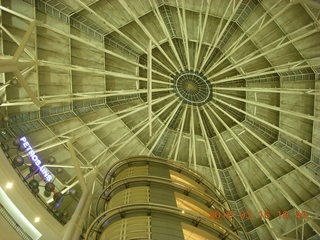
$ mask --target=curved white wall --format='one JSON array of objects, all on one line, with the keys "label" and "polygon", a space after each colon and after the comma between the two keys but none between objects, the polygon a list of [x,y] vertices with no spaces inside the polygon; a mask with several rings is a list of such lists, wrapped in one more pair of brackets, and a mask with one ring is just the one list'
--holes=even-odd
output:
[{"label": "curved white wall", "polygon": [[[0,148],[0,186],[5,192],[10,199],[17,207],[21,212],[36,228],[42,235],[41,240],[59,240],[62,238],[63,230],[63,226],[37,201],[30,191],[21,180],[9,162],[6,158],[2,150]],[[9,233],[5,226],[1,224],[0,227],[0,232],[5,234],[9,234]],[[9,182],[13,182],[13,187],[10,189],[6,189],[5,185]],[[34,223],[34,217],[40,217],[40,222]],[[5,236],[1,234],[1,239],[8,237],[12,240],[11,236]]]}]

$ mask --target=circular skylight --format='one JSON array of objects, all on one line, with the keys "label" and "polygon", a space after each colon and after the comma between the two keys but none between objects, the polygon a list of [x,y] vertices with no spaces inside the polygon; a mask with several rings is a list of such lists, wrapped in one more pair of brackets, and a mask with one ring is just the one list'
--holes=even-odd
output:
[{"label": "circular skylight", "polygon": [[203,74],[196,71],[190,70],[186,70],[176,74],[173,78],[173,85],[174,85],[173,89],[177,96],[185,103],[193,105],[200,106],[206,103],[212,99],[212,87],[210,83]]}]

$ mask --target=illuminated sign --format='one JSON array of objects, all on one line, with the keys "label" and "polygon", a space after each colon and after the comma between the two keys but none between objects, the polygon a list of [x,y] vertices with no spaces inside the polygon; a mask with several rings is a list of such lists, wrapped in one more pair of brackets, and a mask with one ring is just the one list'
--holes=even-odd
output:
[{"label": "illuminated sign", "polygon": [[38,168],[42,175],[45,181],[50,182],[53,178],[48,169],[44,166],[43,166],[41,161],[36,154],[32,148],[26,137],[21,137],[20,140],[21,141],[23,146],[27,152],[29,157],[37,168]]}]

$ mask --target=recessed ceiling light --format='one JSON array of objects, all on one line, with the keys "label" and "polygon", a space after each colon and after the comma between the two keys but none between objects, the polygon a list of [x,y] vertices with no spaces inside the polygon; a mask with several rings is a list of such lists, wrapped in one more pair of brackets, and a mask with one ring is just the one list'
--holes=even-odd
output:
[{"label": "recessed ceiling light", "polygon": [[11,189],[13,187],[13,183],[12,182],[8,182],[6,185],[6,189]]},{"label": "recessed ceiling light", "polygon": [[37,223],[40,221],[40,217],[35,217],[34,222]]}]

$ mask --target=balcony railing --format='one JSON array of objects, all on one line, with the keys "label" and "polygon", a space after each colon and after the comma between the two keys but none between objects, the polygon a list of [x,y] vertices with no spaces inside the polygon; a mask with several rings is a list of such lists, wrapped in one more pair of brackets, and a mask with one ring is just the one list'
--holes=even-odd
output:
[{"label": "balcony railing", "polygon": [[22,239],[27,240],[32,240],[32,238],[26,233],[24,231],[16,222],[6,210],[0,203],[0,214],[12,227],[21,237]]}]

